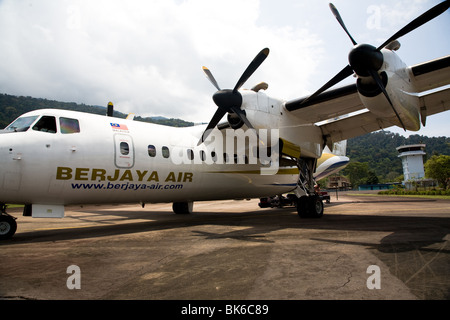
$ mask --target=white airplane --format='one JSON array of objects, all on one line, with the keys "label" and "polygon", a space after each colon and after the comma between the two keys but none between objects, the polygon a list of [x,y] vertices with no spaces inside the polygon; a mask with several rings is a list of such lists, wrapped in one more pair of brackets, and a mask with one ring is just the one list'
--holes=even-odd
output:
[{"label": "white airplane", "polygon": [[[347,30],[336,8],[330,3],[331,10],[354,44],[349,56],[349,65],[314,94],[306,98],[290,101],[271,98],[264,91],[268,86],[263,83],[250,90],[240,89],[269,54],[269,49],[262,50],[249,65],[233,89],[222,90],[208,69],[203,69],[208,78],[218,90],[213,97],[218,109],[208,125],[185,128],[174,128],[98,115],[51,109],[37,110],[22,115],[7,127],[0,136],[0,239],[13,237],[17,227],[16,219],[6,213],[7,204],[24,204],[24,215],[35,217],[64,217],[64,205],[78,204],[170,202],[175,213],[192,213],[194,201],[257,198],[295,191],[297,198],[297,210],[300,216],[321,217],[323,213],[323,203],[314,191],[314,171],[326,145],[331,149],[333,144],[363,134],[396,125],[408,130],[418,131],[429,115],[449,110],[450,85],[450,56],[412,66],[406,66],[395,53],[399,46],[398,39],[446,11],[450,6],[450,0],[437,5],[410,23],[378,47],[356,43]],[[357,79],[356,84],[325,91],[353,73]],[[227,124],[218,123],[228,113]]]}]

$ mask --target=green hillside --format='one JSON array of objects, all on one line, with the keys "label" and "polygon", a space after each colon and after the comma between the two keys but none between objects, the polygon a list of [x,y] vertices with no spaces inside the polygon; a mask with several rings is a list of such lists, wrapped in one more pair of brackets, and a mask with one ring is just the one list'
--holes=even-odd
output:
[{"label": "green hillside", "polygon": [[[4,128],[16,118],[22,114],[33,110],[46,108],[70,110],[98,114],[105,115],[106,111],[106,107],[92,106],[70,102],[70,103],[31,97],[16,96],[4,94],[0,94],[0,128]],[[136,116],[134,120],[147,122],[170,126],[183,127],[192,126],[193,123],[178,119],[169,119],[160,117],[152,118],[144,118]],[[128,115],[114,110],[114,117],[124,118]]]},{"label": "green hillside", "polygon": [[[397,133],[379,131],[348,140],[347,147],[347,154],[351,162],[356,162],[367,163],[370,169],[381,181],[390,182],[394,178],[403,174],[402,163],[398,155],[396,148],[402,145],[417,144],[426,144],[425,152],[428,154],[425,157],[424,162],[433,155],[450,155],[450,137],[430,137],[418,135],[412,135],[407,138],[402,136]],[[343,174],[347,173],[344,169]]]}]

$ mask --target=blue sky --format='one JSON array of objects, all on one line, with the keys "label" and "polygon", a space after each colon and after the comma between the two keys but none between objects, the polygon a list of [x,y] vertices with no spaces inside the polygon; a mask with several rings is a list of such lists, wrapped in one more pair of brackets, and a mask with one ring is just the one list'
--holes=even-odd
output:
[{"label": "blue sky", "polygon": [[[270,0],[131,0],[127,1],[113,0],[78,1],[74,0],[0,0],[0,92],[104,106],[110,101],[114,102],[117,110],[148,116],[174,117],[196,122],[207,122],[216,110],[211,98],[215,90],[205,77],[201,69],[204,64],[210,69],[222,88],[232,87],[255,55],[265,46],[271,49],[269,57],[247,83],[246,88],[262,81],[269,83],[268,95],[288,100],[311,94],[346,65],[351,43],[329,10],[328,1]],[[349,30],[358,43],[369,43],[377,46],[413,19],[439,2],[430,0],[366,1],[337,0],[333,2],[339,10]],[[398,54],[409,66],[450,54],[450,41],[447,34],[450,29],[450,12],[448,12],[400,39],[402,46]],[[427,127],[416,133],[432,136],[450,136],[450,111],[429,118]]]}]

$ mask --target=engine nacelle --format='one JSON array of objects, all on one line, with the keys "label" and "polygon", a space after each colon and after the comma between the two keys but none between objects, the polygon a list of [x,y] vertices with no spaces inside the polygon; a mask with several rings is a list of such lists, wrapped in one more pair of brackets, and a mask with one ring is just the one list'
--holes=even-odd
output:
[{"label": "engine nacelle", "polygon": [[[382,49],[384,61],[382,66],[378,72],[395,109],[399,115],[407,130],[416,131],[420,129],[420,105],[418,97],[413,86],[412,75],[407,67],[403,62],[393,51],[386,49]],[[374,114],[402,128],[402,126],[390,104],[380,89],[371,77],[358,77],[357,82],[357,86],[360,98],[366,107]]]},{"label": "engine nacelle", "polygon": [[322,152],[322,146],[323,142],[321,129],[317,126],[313,124],[299,124],[298,119],[285,112],[283,107],[284,101],[270,97],[261,91],[257,92],[248,90],[242,92],[243,100],[242,110],[244,110],[249,120],[256,129],[278,129],[280,138],[299,148],[301,152],[302,157],[319,158]]}]

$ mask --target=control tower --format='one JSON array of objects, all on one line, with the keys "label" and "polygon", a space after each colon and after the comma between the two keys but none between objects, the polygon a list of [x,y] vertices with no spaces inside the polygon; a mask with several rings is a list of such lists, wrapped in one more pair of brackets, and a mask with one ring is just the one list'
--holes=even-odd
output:
[{"label": "control tower", "polygon": [[404,178],[404,182],[422,179],[425,177],[424,169],[423,156],[426,155],[425,150],[426,144],[416,144],[414,145],[407,145],[401,146],[396,148],[399,153],[399,157],[402,159]]}]

